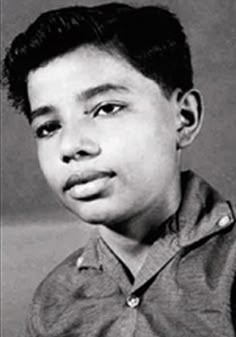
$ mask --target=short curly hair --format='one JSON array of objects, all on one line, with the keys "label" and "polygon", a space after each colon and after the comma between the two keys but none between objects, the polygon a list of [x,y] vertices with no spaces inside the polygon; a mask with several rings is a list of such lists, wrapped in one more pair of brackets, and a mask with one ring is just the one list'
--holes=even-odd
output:
[{"label": "short curly hair", "polygon": [[7,87],[8,97],[15,108],[20,108],[29,119],[30,111],[27,90],[27,79],[29,72],[49,62],[54,58],[69,52],[85,44],[91,44],[105,50],[114,50],[121,54],[128,62],[144,75],[156,81],[160,86],[167,97],[172,93],[174,89],[179,88],[184,92],[193,87],[193,74],[190,51],[186,36],[180,23],[176,16],[165,7],[155,6],[134,7],[119,3],[112,3],[93,7],[73,6],[50,11],[42,14],[30,25],[26,31],[16,36],[6,54],[3,64],[3,85]]}]

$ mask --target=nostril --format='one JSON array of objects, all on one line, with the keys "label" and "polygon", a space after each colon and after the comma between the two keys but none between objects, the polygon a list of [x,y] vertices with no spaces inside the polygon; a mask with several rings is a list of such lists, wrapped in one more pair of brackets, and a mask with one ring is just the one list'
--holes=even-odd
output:
[{"label": "nostril", "polygon": [[64,137],[62,145],[60,150],[61,154],[61,159],[64,163],[68,164],[72,161],[78,161],[92,157],[97,156],[101,153],[101,148],[99,144],[87,138],[79,139],[75,139],[71,137],[66,139]]},{"label": "nostril", "polygon": [[80,160],[85,157],[91,156],[92,155],[88,152],[84,150],[81,150],[74,153],[75,154],[68,155],[64,155],[63,158],[63,162],[67,164],[72,160],[76,160],[74,161]]},{"label": "nostril", "polygon": [[80,150],[80,151],[76,153],[74,157],[75,157],[75,159],[79,158],[78,159],[81,157],[90,156],[91,154],[84,150]]},{"label": "nostril", "polygon": [[67,164],[70,162],[70,156],[64,155],[62,159],[63,162]]}]

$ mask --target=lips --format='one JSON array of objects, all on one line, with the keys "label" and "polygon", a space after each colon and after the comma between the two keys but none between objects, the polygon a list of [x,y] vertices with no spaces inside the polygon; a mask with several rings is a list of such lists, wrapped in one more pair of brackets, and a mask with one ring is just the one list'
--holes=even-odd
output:
[{"label": "lips", "polygon": [[107,183],[109,182],[110,178],[114,177],[114,172],[110,171],[100,171],[90,170],[74,174],[67,180],[63,188],[64,193],[65,192],[69,191],[72,197],[78,199],[83,199],[91,197],[93,195],[98,194],[103,191],[106,187]]}]

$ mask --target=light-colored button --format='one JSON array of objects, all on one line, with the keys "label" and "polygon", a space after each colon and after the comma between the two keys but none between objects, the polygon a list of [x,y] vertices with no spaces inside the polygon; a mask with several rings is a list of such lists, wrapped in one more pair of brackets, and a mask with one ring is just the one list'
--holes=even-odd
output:
[{"label": "light-colored button", "polygon": [[226,215],[224,216],[223,217],[219,219],[218,224],[218,226],[222,228],[227,227],[231,220],[230,216]]},{"label": "light-colored button", "polygon": [[128,306],[131,308],[135,308],[139,305],[140,301],[140,298],[134,295],[130,295],[129,297],[128,295],[127,302],[126,300]]},{"label": "light-colored button", "polygon": [[83,261],[83,257],[81,255],[77,260],[76,264],[77,268],[81,268],[80,267]]}]

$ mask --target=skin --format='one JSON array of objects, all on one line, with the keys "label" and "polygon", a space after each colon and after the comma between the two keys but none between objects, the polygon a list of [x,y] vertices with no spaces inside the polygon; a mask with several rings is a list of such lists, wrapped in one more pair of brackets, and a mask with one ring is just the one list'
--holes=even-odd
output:
[{"label": "skin", "polygon": [[[171,97],[167,99],[159,85],[136,70],[123,58],[116,53],[109,53],[92,46],[85,46],[55,59],[28,74],[28,94],[32,115],[32,128],[36,137],[39,162],[42,170],[50,186],[65,206],[85,222],[100,225],[101,234],[107,242],[136,275],[144,260],[150,243],[150,233],[158,229],[158,226],[177,210],[181,199],[180,182],[180,168],[181,134],[185,120],[181,114],[181,108],[186,100],[179,101],[179,90],[174,91]],[[66,189],[67,180],[77,182],[73,187]],[[136,260],[140,254],[139,264]]]}]

